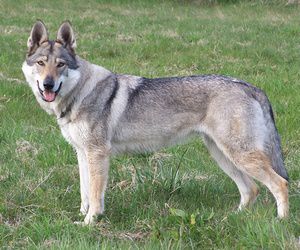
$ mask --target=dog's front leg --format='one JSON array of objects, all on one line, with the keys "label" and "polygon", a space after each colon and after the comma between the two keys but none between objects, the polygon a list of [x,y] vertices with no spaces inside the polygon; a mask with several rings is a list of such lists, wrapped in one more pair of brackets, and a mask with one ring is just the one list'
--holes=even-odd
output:
[{"label": "dog's front leg", "polygon": [[80,212],[84,215],[86,215],[88,213],[89,205],[89,182],[88,163],[87,158],[85,153],[83,149],[81,149],[77,148],[76,150],[79,168],[80,180],[80,185],[81,203]]},{"label": "dog's front leg", "polygon": [[109,166],[109,155],[107,150],[96,148],[88,149],[86,154],[88,162],[89,178],[89,209],[88,213],[85,218],[84,223],[86,224],[90,224],[96,221],[98,215],[104,213],[104,195],[107,183]]}]

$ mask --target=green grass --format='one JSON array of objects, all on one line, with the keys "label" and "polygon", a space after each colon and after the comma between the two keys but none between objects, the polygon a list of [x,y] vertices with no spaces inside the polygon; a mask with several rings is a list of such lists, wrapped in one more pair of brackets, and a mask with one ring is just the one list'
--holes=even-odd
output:
[{"label": "green grass", "polygon": [[[300,24],[299,6],[285,6],[285,1],[223,1],[219,4],[214,1],[141,1],[1,1],[0,5],[0,248],[59,249],[113,249],[126,248],[162,249],[299,249],[300,225],[300,132],[299,128],[300,86]],[[106,213],[94,227],[80,227],[72,222],[83,219],[79,214],[80,197],[77,164],[72,148],[64,141],[54,119],[40,109],[22,75],[21,65],[25,57],[27,39],[33,23],[38,18],[44,20],[50,31],[50,35],[53,39],[59,25],[65,19],[71,20],[77,35],[77,53],[86,59],[116,72],[154,77],[180,75],[216,73],[234,76],[250,82],[263,89],[268,95],[274,108],[278,129],[281,135],[285,161],[290,177],[290,218],[284,221],[276,219],[276,211],[273,197],[263,186],[255,206],[241,213],[233,212],[239,201],[238,190],[232,181],[222,173],[210,157],[202,143],[196,140],[188,144],[151,154],[134,156],[122,156],[111,160],[110,180],[106,198]]]}]

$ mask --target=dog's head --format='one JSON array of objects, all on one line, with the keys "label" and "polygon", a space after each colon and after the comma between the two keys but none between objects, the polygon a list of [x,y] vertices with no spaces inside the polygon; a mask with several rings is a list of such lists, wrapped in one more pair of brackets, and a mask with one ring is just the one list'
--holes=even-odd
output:
[{"label": "dog's head", "polygon": [[76,43],[73,30],[69,22],[67,21],[62,24],[58,30],[56,40],[49,40],[47,29],[42,21],[38,21],[34,24],[27,42],[28,52],[24,63],[22,69],[27,80],[36,96],[39,101],[50,102],[54,102],[58,96],[62,97],[68,93],[75,85],[79,77],[78,67],[78,63],[76,59],[75,51]]}]

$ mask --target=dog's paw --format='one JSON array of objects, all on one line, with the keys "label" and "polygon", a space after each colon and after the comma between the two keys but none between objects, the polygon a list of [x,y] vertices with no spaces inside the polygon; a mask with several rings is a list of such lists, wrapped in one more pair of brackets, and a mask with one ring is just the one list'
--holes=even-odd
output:
[{"label": "dog's paw", "polygon": [[94,208],[90,207],[88,212],[84,220],[84,224],[87,225],[95,224],[97,221],[99,216],[103,214],[104,210],[104,208],[102,207],[97,207],[93,209]]},{"label": "dog's paw", "polygon": [[82,215],[86,216],[88,214],[89,208],[89,204],[87,203],[81,203],[80,212]]},{"label": "dog's paw", "polygon": [[96,223],[97,221],[98,215],[100,215],[96,213],[92,213],[88,212],[84,220],[84,224],[87,225],[92,225]]},{"label": "dog's paw", "polygon": [[85,223],[82,221],[75,221],[73,222],[75,225],[84,226],[85,226]]}]

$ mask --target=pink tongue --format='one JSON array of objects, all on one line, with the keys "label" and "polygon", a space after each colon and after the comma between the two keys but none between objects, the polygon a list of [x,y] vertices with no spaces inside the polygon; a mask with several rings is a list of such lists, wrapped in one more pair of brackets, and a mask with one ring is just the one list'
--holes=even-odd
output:
[{"label": "pink tongue", "polygon": [[50,102],[54,101],[55,97],[55,92],[45,90],[43,93],[43,95],[46,101]]}]

